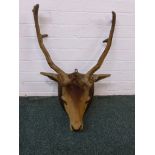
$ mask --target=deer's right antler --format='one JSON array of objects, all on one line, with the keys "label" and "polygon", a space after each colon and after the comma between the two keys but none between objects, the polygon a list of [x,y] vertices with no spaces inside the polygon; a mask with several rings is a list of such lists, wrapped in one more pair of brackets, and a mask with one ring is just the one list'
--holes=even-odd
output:
[{"label": "deer's right antler", "polygon": [[[43,34],[41,34],[38,20],[38,16],[39,4],[36,4],[33,9],[32,11],[33,11],[34,20],[35,24],[36,32],[39,45],[46,59],[48,64],[54,71],[58,73],[58,75],[56,74],[52,74],[50,73],[52,79],[52,76],[55,80],[56,81],[60,81],[57,79],[62,79],[60,80],[64,82],[63,83],[68,81],[69,79],[67,74],[61,69],[56,65],[55,64],[52,60],[49,54],[49,53],[44,45],[43,41],[43,37],[44,38],[49,36],[46,34],[41,35]],[[40,73],[43,75],[47,76],[46,73],[42,74],[44,73]],[[47,72],[48,76],[50,75]]]}]

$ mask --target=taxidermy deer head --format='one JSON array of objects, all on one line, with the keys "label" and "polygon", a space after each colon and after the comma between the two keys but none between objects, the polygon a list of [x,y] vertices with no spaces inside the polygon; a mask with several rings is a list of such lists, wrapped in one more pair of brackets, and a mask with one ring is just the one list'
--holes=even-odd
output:
[{"label": "taxidermy deer head", "polygon": [[46,34],[41,34],[38,20],[38,16],[39,4],[36,4],[33,9],[34,20],[35,24],[36,32],[38,40],[39,45],[46,59],[48,64],[56,73],[57,74],[51,73],[49,73],[41,72],[42,75],[46,76],[52,80],[56,81],[58,84],[58,95],[63,106],[68,115],[70,122],[70,129],[74,131],[78,131],[83,129],[83,117],[86,110],[89,104],[90,104],[94,94],[94,82],[101,80],[110,76],[110,74],[94,74],[101,66],[110,49],[112,42],[113,35],[115,27],[116,19],[116,13],[112,11],[112,24],[109,36],[106,40],[103,41],[103,43],[106,43],[106,46],[96,65],[91,68],[87,73],[83,74],[84,73],[79,73],[77,69],[72,73],[67,73],[65,72],[54,63],[49,54],[48,51],[44,45],[43,38],[48,37],[48,35]]}]

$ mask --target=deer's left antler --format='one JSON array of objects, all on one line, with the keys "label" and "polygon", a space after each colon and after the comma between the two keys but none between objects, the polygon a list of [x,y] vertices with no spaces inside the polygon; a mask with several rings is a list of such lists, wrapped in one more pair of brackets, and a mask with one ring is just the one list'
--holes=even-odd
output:
[{"label": "deer's left antler", "polygon": [[[111,29],[109,35],[109,37],[103,41],[103,43],[107,43],[106,47],[99,59],[96,65],[91,68],[86,74],[88,77],[91,77],[95,71],[96,71],[100,68],[108,53],[110,49],[112,42],[114,32],[116,20],[116,14],[113,10],[112,15],[112,24]],[[105,78],[111,75],[107,74],[99,74],[97,78],[96,76],[97,79]]]}]

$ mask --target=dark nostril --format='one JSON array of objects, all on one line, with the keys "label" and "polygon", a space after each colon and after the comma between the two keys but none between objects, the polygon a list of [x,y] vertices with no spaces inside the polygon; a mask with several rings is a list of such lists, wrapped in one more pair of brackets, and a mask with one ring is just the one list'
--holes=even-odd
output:
[{"label": "dark nostril", "polygon": [[75,127],[71,126],[73,131],[77,132],[81,130],[82,126],[81,125],[78,129],[74,129],[74,128]]}]

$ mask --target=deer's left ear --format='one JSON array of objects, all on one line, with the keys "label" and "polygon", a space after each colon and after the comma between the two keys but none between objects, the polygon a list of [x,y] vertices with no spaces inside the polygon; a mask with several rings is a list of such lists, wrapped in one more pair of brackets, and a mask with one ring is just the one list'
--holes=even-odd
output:
[{"label": "deer's left ear", "polygon": [[103,79],[108,77],[112,75],[110,74],[93,74],[94,83],[95,82],[96,82]]}]

